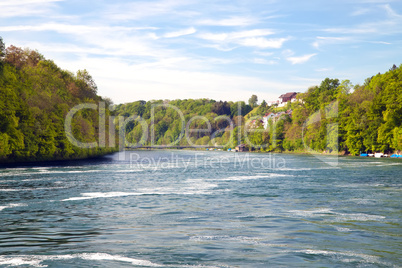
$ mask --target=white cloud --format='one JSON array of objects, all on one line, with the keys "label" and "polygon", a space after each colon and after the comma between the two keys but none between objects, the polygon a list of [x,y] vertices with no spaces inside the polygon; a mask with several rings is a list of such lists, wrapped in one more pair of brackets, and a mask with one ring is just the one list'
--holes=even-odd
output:
[{"label": "white cloud", "polygon": [[328,28],[324,30],[324,31],[332,33],[345,34],[374,34],[378,33],[379,29],[378,29],[377,25],[376,25],[372,23],[367,23],[369,24],[362,24],[354,27],[340,28]]},{"label": "white cloud", "polygon": [[271,65],[278,64],[278,62],[274,60],[269,60],[261,58],[254,58],[253,61],[253,63],[267,65]]},{"label": "white cloud", "polygon": [[258,37],[270,35],[274,34],[273,30],[267,29],[253,29],[255,30],[241,31],[225,33],[203,33],[198,35],[199,38],[212,41],[224,41],[231,42],[239,39],[253,37]]},{"label": "white cloud", "polygon": [[358,16],[366,14],[371,11],[369,10],[371,9],[365,8],[361,8],[357,9],[351,13],[351,16]]},{"label": "white cloud", "polygon": [[117,58],[90,58],[84,57],[77,60],[66,59],[56,61],[59,66],[71,70],[75,70],[86,68],[94,78],[98,86],[100,95],[111,97],[115,103],[124,103],[139,100],[162,99],[207,98],[218,100],[231,100],[233,101],[242,100],[246,101],[252,94],[257,94],[260,99],[273,100],[278,97],[278,92],[300,89],[301,83],[294,84],[290,83],[278,82],[271,79],[265,79],[253,77],[245,75],[234,75],[227,73],[214,72],[202,70],[197,70],[193,67],[194,61],[188,58],[176,59],[172,59],[171,62],[157,62],[153,64],[148,63],[133,65],[123,62]]},{"label": "white cloud", "polygon": [[377,44],[390,45],[393,43],[382,41],[370,41],[370,43]]},{"label": "white cloud", "polygon": [[268,39],[264,37],[266,36],[274,34],[274,31],[267,29],[253,29],[255,30],[233,32],[227,33],[203,33],[198,35],[199,38],[217,43],[221,46],[218,47],[224,46],[225,47],[229,44],[235,44],[243,46],[251,47],[264,48],[281,48],[285,41],[289,40],[289,38],[272,38]]},{"label": "white cloud", "polygon": [[313,47],[314,47],[317,49],[319,49],[322,45],[335,44],[348,42],[352,41],[354,42],[358,40],[347,37],[324,37],[318,36],[317,38],[316,36],[316,41],[312,43]]},{"label": "white cloud", "polygon": [[281,48],[284,42],[288,40],[288,38],[282,38],[268,39],[261,37],[256,37],[252,38],[246,38],[238,41],[239,44],[245,46],[255,47],[262,48]]},{"label": "white cloud", "polygon": [[158,28],[154,27],[135,27],[113,26],[102,26],[80,25],[69,24],[57,23],[43,23],[45,24],[33,25],[27,25],[5,26],[0,26],[0,31],[10,32],[13,31],[54,31],[60,33],[66,34],[83,35],[90,33],[99,32],[108,33],[127,32],[145,30],[154,30]]},{"label": "white cloud", "polygon": [[180,8],[188,5],[192,4],[192,1],[178,0],[161,0],[157,1],[139,1],[127,3],[122,4],[114,3],[108,6],[105,10],[106,10],[102,16],[106,19],[111,20],[123,21],[138,20],[152,17],[161,16],[184,16],[197,14],[197,13],[180,10]]},{"label": "white cloud", "polygon": [[254,53],[261,56],[265,57],[269,57],[275,54],[273,52],[269,52],[255,51]]},{"label": "white cloud", "polygon": [[9,6],[21,6],[29,4],[39,4],[44,3],[59,2],[64,0],[19,0],[17,1],[6,1],[0,2],[0,7]]},{"label": "white cloud", "polygon": [[51,12],[51,8],[54,7],[54,3],[62,1],[63,0],[21,0],[19,1],[4,1],[0,2],[0,18],[20,17],[37,16],[49,15]]},{"label": "white cloud", "polygon": [[[373,18],[371,22],[358,24],[359,25],[352,25],[349,27],[334,28],[330,28],[324,29],[325,32],[336,33],[346,35],[351,35],[370,36],[371,39],[375,35],[383,35],[398,34],[402,33],[402,15],[398,14],[395,10],[393,10],[389,4],[378,6],[385,11],[387,17],[380,20]],[[377,6],[377,14],[380,10]]]},{"label": "white cloud", "polygon": [[234,32],[230,34],[230,38],[232,39],[236,39],[250,37],[266,36],[275,34],[273,33],[275,32],[269,29],[253,29],[255,30],[242,31]]},{"label": "white cloud", "polygon": [[140,28],[135,28],[119,26],[103,26],[81,25],[73,25],[58,23],[47,23],[43,24],[30,26],[25,25],[21,26],[10,26],[0,27],[0,31],[10,32],[17,31],[54,31],[63,35],[68,34],[73,38],[74,42],[56,43],[43,43],[37,42],[30,47],[43,51],[65,50],[65,52],[72,52],[86,54],[97,54],[105,56],[117,56],[125,60],[130,56],[136,56],[156,58],[161,59],[171,57],[175,57],[176,53],[171,49],[161,47],[160,44],[155,42],[156,36],[146,31],[150,27]]},{"label": "white cloud", "polygon": [[[61,67],[74,71],[85,68],[89,70],[98,84],[101,95],[110,96],[117,102],[125,102],[140,99],[165,98],[190,98],[207,97],[217,99],[247,100],[251,94],[250,89],[267,94],[258,98],[269,100],[269,95],[294,89],[299,91],[311,84],[310,73],[302,66],[289,69],[289,65],[306,63],[317,55],[303,49],[310,43],[319,50],[326,45],[359,44],[362,54],[368,55],[375,42],[376,56],[383,61],[397,58],[401,55],[397,46],[402,27],[400,10],[396,3],[387,4],[384,0],[355,0],[360,1],[374,1],[382,4],[364,5],[358,10],[355,3],[349,5],[346,13],[344,4],[335,3],[330,10],[323,8],[323,3],[304,3],[297,6],[288,7],[279,1],[254,1],[253,5],[218,3],[210,0],[207,4],[198,0],[145,0],[108,2],[104,1],[93,1],[84,8],[75,0],[59,6],[57,0],[0,0],[0,31],[7,42],[19,46],[37,49],[47,57],[55,60]],[[324,16],[332,12],[338,12],[340,24],[327,21],[322,31],[319,26],[310,24],[297,14],[290,14],[297,9],[309,9]],[[359,55],[351,55],[358,50],[344,49],[342,65],[335,59],[330,64],[335,74],[341,69],[358,62]],[[320,62],[328,57],[315,57],[313,62],[326,68],[328,62]],[[337,47],[328,45],[322,53],[332,55]],[[314,74],[318,77],[330,71],[322,67]],[[370,12],[371,18],[356,17]],[[306,81],[299,79],[292,81],[292,77],[305,77]],[[378,60],[372,69],[381,68]],[[286,17],[286,22],[282,19],[276,20],[280,16]],[[349,69],[343,75],[349,78]],[[207,47],[219,50],[211,52]],[[19,20],[14,16],[25,16]],[[356,68],[355,73],[363,74]],[[279,79],[286,82],[278,84]],[[298,42],[291,43],[292,38]],[[74,16],[73,20],[66,17]]]},{"label": "white cloud", "polygon": [[318,54],[314,53],[312,54],[308,54],[303,56],[295,57],[287,57],[286,60],[287,60],[293,64],[293,65],[296,64],[300,64],[304,63],[308,61],[313,57],[317,55]]},{"label": "white cloud", "polygon": [[390,17],[395,17],[393,18],[401,19],[402,17],[402,15],[399,14],[393,10],[389,4],[384,5],[382,6],[383,8],[387,13]]},{"label": "white cloud", "polygon": [[[166,49],[158,49],[152,47],[146,42],[138,40],[129,41],[109,40],[106,38],[102,40],[96,38],[93,44],[87,44],[83,45],[60,43],[50,43],[28,42],[21,42],[18,40],[9,40],[9,43],[21,47],[27,47],[36,49],[47,58],[53,59],[57,59],[89,57],[112,57],[120,59],[122,61],[129,62],[133,61],[137,62],[153,62],[159,59],[162,60],[164,59],[178,57],[174,51]],[[82,66],[77,66],[77,68],[86,68],[84,61]],[[95,44],[96,40],[102,42],[102,44]],[[136,60],[131,60],[132,57]]]},{"label": "white cloud", "polygon": [[168,38],[173,38],[188,35],[196,33],[196,29],[192,27],[189,28],[177,31],[167,33],[163,35],[163,37]]},{"label": "white cloud", "polygon": [[294,55],[295,53],[290,49],[287,49],[283,50],[281,54],[285,57],[289,57]]},{"label": "white cloud", "polygon": [[225,33],[218,33],[220,34],[214,33],[203,33],[198,35],[199,38],[211,41],[220,42],[220,41],[224,41],[228,39],[229,39],[229,34]]},{"label": "white cloud", "polygon": [[229,17],[231,18],[221,19],[205,19],[197,21],[196,24],[202,25],[215,26],[247,26],[252,25],[258,23],[258,20],[254,18],[246,17]]}]

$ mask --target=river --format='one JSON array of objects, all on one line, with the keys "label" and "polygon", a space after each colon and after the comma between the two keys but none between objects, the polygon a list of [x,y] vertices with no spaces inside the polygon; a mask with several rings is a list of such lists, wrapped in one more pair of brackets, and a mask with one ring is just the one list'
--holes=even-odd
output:
[{"label": "river", "polygon": [[214,152],[206,151],[155,150],[120,153],[102,159],[0,169],[0,267],[401,267],[402,217],[402,163],[400,159],[385,159],[303,155]]}]

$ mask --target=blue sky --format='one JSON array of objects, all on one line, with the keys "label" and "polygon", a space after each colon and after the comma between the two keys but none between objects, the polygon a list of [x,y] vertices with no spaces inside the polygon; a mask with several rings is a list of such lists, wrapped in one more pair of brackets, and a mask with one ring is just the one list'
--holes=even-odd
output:
[{"label": "blue sky", "polygon": [[62,68],[74,72],[80,69],[87,69],[97,82],[99,95],[110,97],[116,104],[140,100],[163,99],[208,98],[218,100],[246,100],[255,93],[260,100],[273,101],[281,94],[291,91],[303,92],[327,77],[343,80],[348,79],[354,84],[362,84],[366,78],[402,63],[402,1],[371,0],[337,1],[236,0],[226,1],[192,0],[123,1],[66,0],[0,0],[0,33],[7,46],[11,44],[36,49],[47,58],[52,59]]}]

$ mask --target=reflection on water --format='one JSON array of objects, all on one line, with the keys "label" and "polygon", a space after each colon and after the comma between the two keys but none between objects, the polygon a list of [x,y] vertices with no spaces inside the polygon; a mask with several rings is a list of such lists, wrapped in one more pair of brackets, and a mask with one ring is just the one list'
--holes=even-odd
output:
[{"label": "reflection on water", "polygon": [[299,155],[245,154],[222,152],[163,151],[138,151],[126,153],[95,161],[87,161],[64,164],[60,163],[38,167],[32,166],[0,169],[0,267],[26,266],[31,267],[133,267],[301,267],[385,267],[402,265],[400,261],[401,184],[402,164],[399,159],[373,159],[346,157],[339,158],[338,166],[332,167],[311,156]]}]

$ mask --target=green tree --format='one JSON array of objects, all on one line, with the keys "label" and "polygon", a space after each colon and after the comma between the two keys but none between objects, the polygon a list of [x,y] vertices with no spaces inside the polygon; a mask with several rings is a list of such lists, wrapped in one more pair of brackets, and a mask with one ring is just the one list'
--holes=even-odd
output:
[{"label": "green tree", "polygon": [[[90,76],[83,72],[76,77],[70,72],[62,70],[51,60],[46,60],[37,50],[23,49],[10,45],[6,50],[5,57],[0,62],[2,66],[2,74],[0,74],[0,158],[1,162],[72,159],[102,154],[116,150],[116,148],[95,148],[91,149],[75,147],[68,139],[64,127],[64,121],[68,112],[72,107],[84,102],[96,102],[102,100],[93,89],[96,88],[95,82],[91,80]],[[72,129],[75,137],[79,140],[84,142],[97,141],[100,129],[98,112],[90,109],[77,112],[72,121]],[[73,94],[83,88],[87,90],[91,87],[92,93],[84,95]],[[111,114],[107,109],[106,117]],[[108,140],[104,140],[104,144],[108,144]],[[1,53],[5,48],[1,47]]]},{"label": "green tree", "polygon": [[5,51],[5,45],[1,36],[0,37],[0,75],[2,75],[3,71],[3,63],[4,65],[3,61],[5,56],[6,49]]},{"label": "green tree", "polygon": [[91,75],[90,75],[86,69],[82,70],[78,70],[77,73],[77,83],[80,90],[80,97],[85,98],[95,98],[97,93],[97,86]]},{"label": "green tree", "polygon": [[0,61],[2,61],[5,56],[6,50],[4,42],[3,43],[3,39],[0,35]]},{"label": "green tree", "polygon": [[255,108],[257,106],[258,98],[257,96],[253,94],[249,99],[248,101],[249,105],[251,108]]}]

